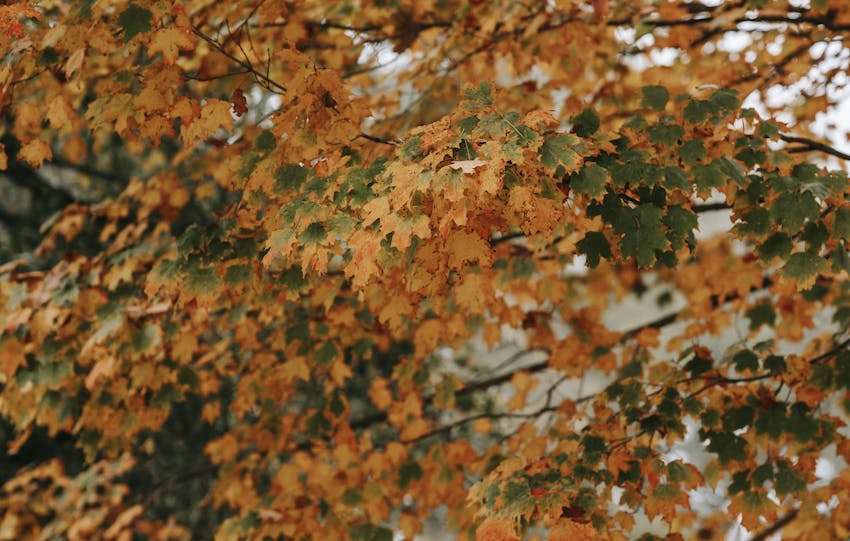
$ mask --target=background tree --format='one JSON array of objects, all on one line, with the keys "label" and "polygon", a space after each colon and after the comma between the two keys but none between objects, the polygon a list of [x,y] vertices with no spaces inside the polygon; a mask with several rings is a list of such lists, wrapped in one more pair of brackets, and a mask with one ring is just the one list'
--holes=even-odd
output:
[{"label": "background tree", "polygon": [[5,265],[0,270],[0,439],[7,452],[0,459],[0,539],[390,539],[434,529],[462,538],[505,541],[531,536],[564,539],[721,539],[737,530],[796,539],[844,539],[850,532],[850,446],[846,424],[850,401],[850,281],[847,155],[823,138],[844,138],[834,124],[848,83],[850,4],[842,0],[698,2],[653,0],[517,2],[513,0],[70,2],[56,1],[0,5],[1,233]]}]

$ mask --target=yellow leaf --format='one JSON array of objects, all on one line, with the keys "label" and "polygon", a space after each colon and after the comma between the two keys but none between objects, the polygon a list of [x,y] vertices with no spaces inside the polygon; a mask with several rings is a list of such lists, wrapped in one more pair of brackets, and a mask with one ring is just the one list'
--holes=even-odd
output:
[{"label": "yellow leaf", "polygon": [[112,356],[107,356],[97,361],[94,366],[85,379],[85,386],[90,392],[94,389],[98,379],[101,377],[107,378],[111,376],[114,371],[115,360]]},{"label": "yellow leaf", "polygon": [[172,342],[172,354],[175,360],[181,363],[186,363],[190,361],[195,350],[197,349],[198,345],[197,337],[193,334],[188,332],[180,335]]},{"label": "yellow leaf", "polygon": [[158,30],[152,39],[148,49],[150,56],[154,55],[158,52],[162,53],[167,64],[174,64],[178,56],[180,50],[190,50],[194,49],[194,42],[190,35],[186,32],[177,28],[172,27]]},{"label": "yellow leaf", "polygon": [[495,518],[487,518],[476,530],[476,541],[519,541],[519,537],[516,535],[513,523],[505,519]]},{"label": "yellow leaf", "polygon": [[346,380],[350,378],[352,374],[351,368],[344,362],[340,360],[336,360],[332,365],[331,370],[331,376],[334,382],[338,386],[342,386]]},{"label": "yellow leaf", "polygon": [[461,269],[465,264],[474,262],[482,266],[489,267],[492,261],[492,251],[488,243],[475,233],[469,233],[465,231],[454,231],[446,242],[446,248],[449,253],[449,266],[455,269]]},{"label": "yellow leaf", "polygon": [[421,239],[428,239],[431,235],[428,216],[420,214],[413,218],[403,219],[396,215],[391,214],[385,217],[382,221],[381,235],[385,235],[389,233],[393,233],[392,246],[400,251],[404,251],[410,246],[412,237],[414,235]]},{"label": "yellow leaf", "polygon": [[489,292],[485,288],[484,278],[479,274],[467,274],[460,285],[456,287],[455,292],[458,305],[468,312],[478,314],[482,313],[485,307],[485,299],[489,296]]},{"label": "yellow leaf", "polygon": [[352,279],[352,285],[356,288],[360,288],[366,284],[372,276],[381,273],[377,263],[378,254],[381,248],[380,243],[382,237],[378,234],[367,230],[356,231],[350,238],[349,242],[353,255],[352,259],[344,269],[346,276]]},{"label": "yellow leaf", "polygon": [[391,298],[389,302],[385,304],[379,313],[378,317],[381,322],[389,325],[390,329],[395,333],[400,332],[404,323],[412,312],[412,307],[408,301],[403,297],[398,295]]},{"label": "yellow leaf", "polygon": [[388,215],[390,211],[388,198],[384,196],[376,198],[363,205],[363,211],[364,213],[362,225],[366,227]]},{"label": "yellow leaf", "polygon": [[607,466],[616,481],[620,472],[626,471],[630,470],[629,463],[631,455],[625,447],[619,447],[607,457]]},{"label": "yellow leaf", "polygon": [[548,541],[593,541],[599,538],[596,530],[589,524],[580,523],[570,520],[566,520],[551,528],[549,534]]},{"label": "yellow leaf", "polygon": [[234,436],[228,433],[221,437],[208,443],[205,448],[206,453],[214,464],[221,464],[232,461],[238,451],[238,442]]},{"label": "yellow leaf", "polygon": [[392,402],[392,395],[388,387],[388,381],[384,378],[377,378],[372,380],[369,392],[369,397],[372,403],[380,410],[384,410],[388,409]]},{"label": "yellow leaf", "polygon": [[47,118],[53,128],[63,131],[69,131],[73,128],[72,121],[73,112],[66,100],[63,96],[57,95],[50,103],[47,110]]},{"label": "yellow leaf", "polygon": [[207,101],[202,110],[199,118],[195,119],[183,132],[183,140],[188,146],[192,146],[200,141],[213,135],[220,129],[228,130],[232,128],[231,104],[228,102],[216,99],[212,99]]},{"label": "yellow leaf", "polygon": [[35,168],[40,167],[44,161],[52,159],[52,150],[45,142],[40,139],[33,139],[21,148],[18,155],[19,158]]},{"label": "yellow leaf", "polygon": [[64,71],[66,79],[71,79],[73,74],[81,69],[85,54],[85,47],[80,47],[73,53],[71,55],[65,65]]}]

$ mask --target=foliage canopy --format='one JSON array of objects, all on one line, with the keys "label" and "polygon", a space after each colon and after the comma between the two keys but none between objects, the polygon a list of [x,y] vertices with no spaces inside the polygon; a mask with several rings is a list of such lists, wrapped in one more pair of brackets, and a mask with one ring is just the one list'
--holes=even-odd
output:
[{"label": "foliage canopy", "polygon": [[[850,530],[850,448],[846,424],[850,410],[850,206],[845,154],[812,134],[814,121],[832,117],[849,80],[850,3],[843,0],[629,1],[398,0],[44,1],[0,5],[0,80],[3,264],[0,274],[0,539],[345,539],[377,541],[417,535],[431,519],[461,538],[504,541],[537,534],[552,540],[722,538],[738,523],[761,539],[782,528],[784,539],[844,539]],[[827,478],[817,472],[828,454],[840,468]],[[730,224],[714,236],[706,228],[729,217]],[[651,534],[641,529],[637,515],[656,522]]]}]

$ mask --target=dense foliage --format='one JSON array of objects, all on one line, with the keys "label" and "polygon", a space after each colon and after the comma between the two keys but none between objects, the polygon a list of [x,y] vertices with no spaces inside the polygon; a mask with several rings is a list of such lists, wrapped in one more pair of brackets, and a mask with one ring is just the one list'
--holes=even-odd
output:
[{"label": "dense foliage", "polygon": [[[0,278],[0,539],[346,539],[376,541],[415,537],[425,526],[470,539],[720,539],[741,526],[761,540],[780,529],[784,539],[845,539],[850,533],[850,373],[850,186],[844,171],[849,157],[813,133],[816,122],[830,124],[850,79],[850,3],[843,0],[743,0],[716,2],[652,0],[295,0],[205,1],[45,0],[0,5],[0,230],[4,262]],[[826,477],[819,465],[829,458],[837,471]]]}]

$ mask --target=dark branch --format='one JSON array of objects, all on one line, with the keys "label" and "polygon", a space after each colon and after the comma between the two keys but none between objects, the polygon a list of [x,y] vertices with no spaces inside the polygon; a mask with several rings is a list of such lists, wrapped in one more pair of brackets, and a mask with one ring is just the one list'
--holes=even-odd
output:
[{"label": "dark branch", "polygon": [[749,541],[764,541],[774,534],[778,532],[794,520],[795,520],[799,513],[797,509],[790,511],[778,519],[775,523],[753,536]]},{"label": "dark branch", "polygon": [[844,160],[850,160],[850,154],[838,150],[828,144],[804,137],[786,134],[780,134],[779,137],[782,141],[802,145],[798,147],[792,147],[786,150],[792,153],[813,151],[817,151],[826,153]]}]

